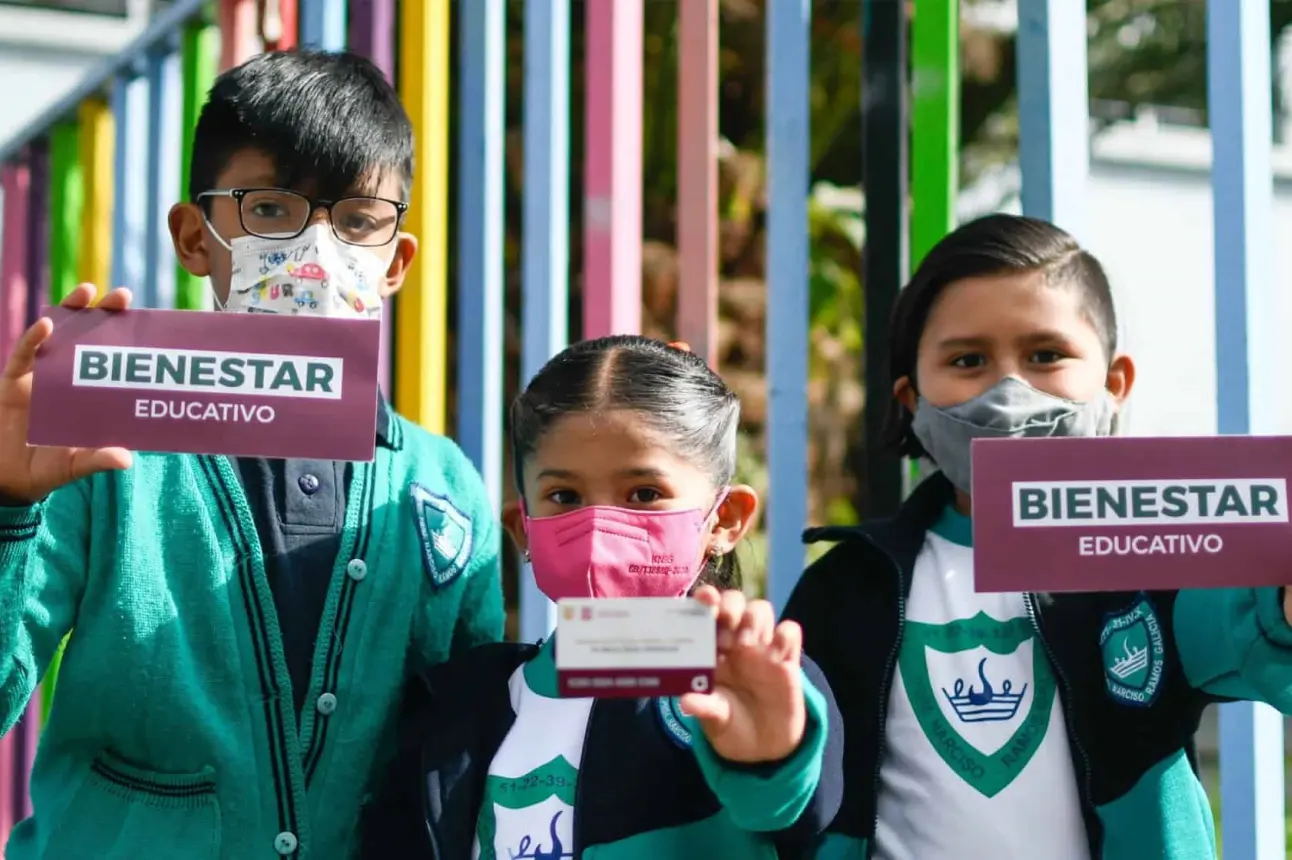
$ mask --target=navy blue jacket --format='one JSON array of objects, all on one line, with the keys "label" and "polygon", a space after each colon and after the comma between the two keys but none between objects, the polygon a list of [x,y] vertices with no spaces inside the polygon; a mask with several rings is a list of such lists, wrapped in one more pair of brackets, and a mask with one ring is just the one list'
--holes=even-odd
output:
[{"label": "navy blue jacket", "polygon": [[[596,701],[589,719],[576,790],[573,857],[577,860],[635,860],[650,857],[707,860],[810,857],[824,826],[837,814],[842,794],[842,743],[837,707],[820,671],[806,659],[804,666],[810,725],[800,752],[783,763],[749,766],[719,761],[693,724],[681,725],[669,699],[625,699]],[[515,720],[507,683],[516,668],[537,656],[539,646],[502,643],[482,646],[430,671],[409,688],[399,728],[399,748],[386,780],[364,818],[363,857],[376,860],[470,860],[489,765]],[[759,811],[761,823],[779,825],[774,832],[749,832],[762,828],[739,808],[782,794],[788,768],[790,780],[807,786],[811,797],[781,809]],[[725,810],[710,784],[715,781],[730,800]]]}]

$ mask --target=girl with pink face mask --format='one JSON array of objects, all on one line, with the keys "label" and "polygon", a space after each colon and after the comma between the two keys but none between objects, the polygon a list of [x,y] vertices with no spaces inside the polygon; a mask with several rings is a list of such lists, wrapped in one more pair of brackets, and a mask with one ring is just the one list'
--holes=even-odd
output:
[{"label": "girl with pink face mask", "polygon": [[801,631],[792,621],[776,624],[771,604],[743,596],[733,549],[756,520],[758,497],[749,486],[733,484],[740,401],[715,372],[687,349],[636,336],[616,336],[578,343],[549,361],[510,410],[511,442],[519,499],[503,511],[507,529],[532,566],[538,586],[549,598],[693,597],[713,608],[718,628],[718,661],[712,690],[676,698],[603,699],[557,697],[552,639],[535,645],[510,643],[483,646],[431,671],[408,689],[394,762],[364,821],[364,857],[418,860],[491,860],[580,858],[584,860],[809,858],[841,800],[842,749],[834,700],[819,670],[801,655]]}]

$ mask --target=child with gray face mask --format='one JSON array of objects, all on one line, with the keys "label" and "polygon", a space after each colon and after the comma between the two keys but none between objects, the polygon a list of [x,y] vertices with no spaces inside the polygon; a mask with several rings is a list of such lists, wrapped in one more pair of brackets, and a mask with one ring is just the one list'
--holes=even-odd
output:
[{"label": "child with gray face mask", "polygon": [[1194,737],[1202,710],[1212,702],[1240,698],[1264,701],[1292,713],[1292,628],[1282,589],[1081,594],[976,594],[973,585],[970,453],[972,439],[1109,435],[1135,380],[1134,363],[1117,349],[1115,308],[1107,278],[1099,262],[1054,225],[1032,219],[995,214],[958,228],[929,253],[895,307],[890,360],[894,399],[888,419],[889,441],[904,456],[929,458],[938,467],[890,519],[855,526],[811,529],[804,540],[839,542],[804,573],[784,612],[803,627],[805,652],[820,666],[836,695],[846,736],[844,801],[816,857],[894,860],[1035,860],[1108,860],[1144,856],[1174,860],[1215,858],[1214,828],[1207,799],[1192,766]]}]

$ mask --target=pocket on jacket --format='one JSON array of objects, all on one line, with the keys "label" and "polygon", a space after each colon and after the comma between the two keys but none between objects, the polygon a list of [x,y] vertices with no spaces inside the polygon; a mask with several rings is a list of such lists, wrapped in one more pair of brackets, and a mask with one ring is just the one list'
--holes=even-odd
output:
[{"label": "pocket on jacket", "polygon": [[101,860],[136,860],[141,857],[163,856],[170,860],[219,860],[221,840],[221,818],[217,799],[215,773],[211,768],[188,774],[159,773],[127,762],[106,750],[93,759],[86,777],[59,821],[50,821],[51,835],[45,856],[58,858],[91,857]]}]

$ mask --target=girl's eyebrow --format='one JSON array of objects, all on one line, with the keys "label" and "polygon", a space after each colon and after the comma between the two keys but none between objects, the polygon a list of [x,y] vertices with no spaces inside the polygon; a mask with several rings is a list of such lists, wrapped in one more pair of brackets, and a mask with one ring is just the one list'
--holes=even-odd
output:
[{"label": "girl's eyebrow", "polygon": [[951,337],[938,342],[938,349],[945,350],[976,348],[980,348],[989,343],[989,339],[980,337]]},{"label": "girl's eyebrow", "polygon": [[537,474],[536,479],[553,478],[567,480],[575,478],[576,474],[572,471],[561,469],[544,469]]}]

